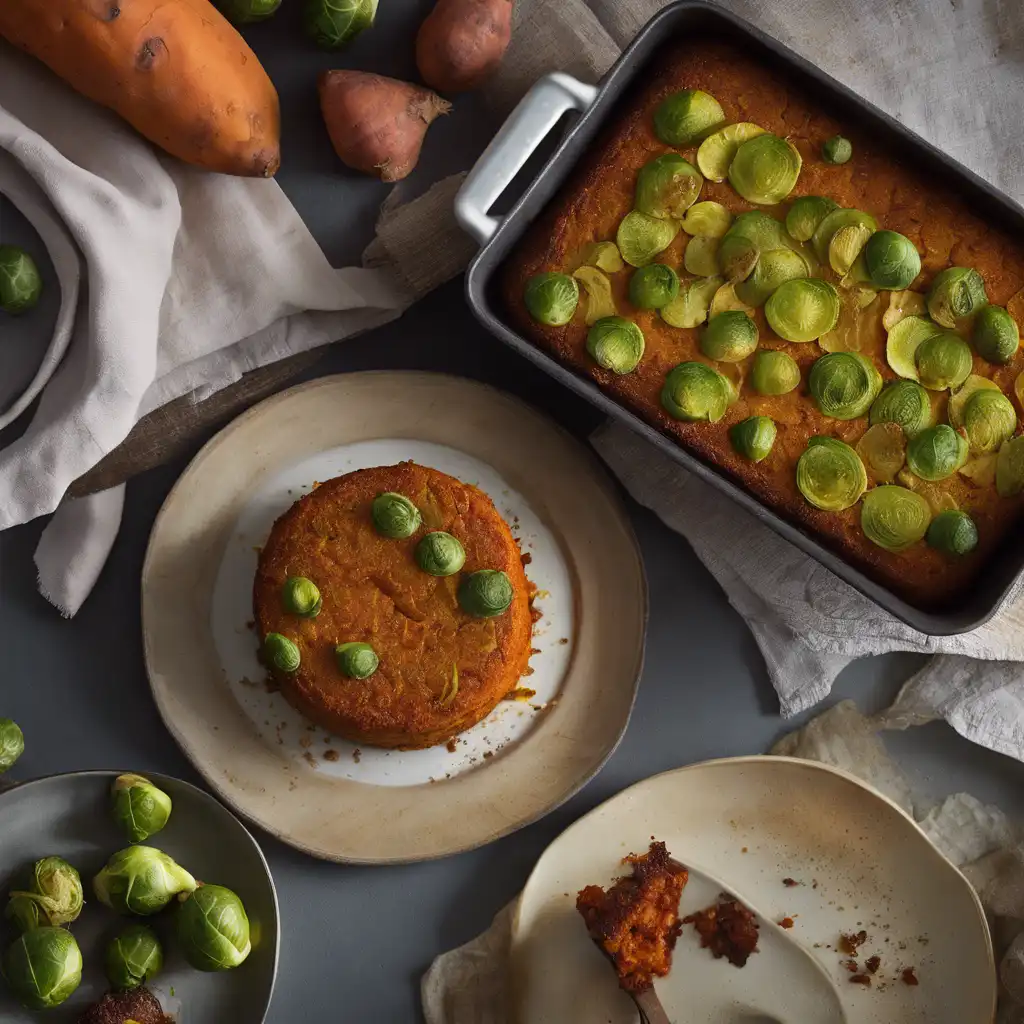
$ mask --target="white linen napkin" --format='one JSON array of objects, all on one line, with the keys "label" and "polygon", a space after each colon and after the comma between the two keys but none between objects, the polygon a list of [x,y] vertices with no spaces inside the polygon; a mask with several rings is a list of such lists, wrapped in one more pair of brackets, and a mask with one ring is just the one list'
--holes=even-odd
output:
[{"label": "white linen napkin", "polygon": [[[239,379],[245,371],[388,321],[412,301],[386,273],[359,268],[333,269],[276,182],[209,174],[163,156],[115,116],[77,95],[43,66],[0,40],[0,186],[34,224],[42,224],[64,295],[79,295],[74,320],[65,356],[44,390],[38,409],[25,435],[0,452],[0,530],[55,510],[69,485],[121,442],[141,415],[189,392],[198,399]],[[52,521],[36,556],[42,590],[66,614],[73,614],[95,580],[115,535],[121,498],[108,495],[70,501]],[[91,522],[103,528],[82,531]]]}]

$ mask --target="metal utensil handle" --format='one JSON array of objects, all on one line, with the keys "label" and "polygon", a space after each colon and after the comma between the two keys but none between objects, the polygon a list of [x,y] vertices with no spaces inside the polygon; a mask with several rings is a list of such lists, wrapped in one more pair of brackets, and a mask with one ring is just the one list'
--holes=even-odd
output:
[{"label": "metal utensil handle", "polygon": [[597,88],[563,73],[552,73],[540,79],[521,100],[470,172],[455,199],[455,215],[460,226],[482,245],[498,230],[500,219],[489,214],[489,210],[565,112],[572,110],[584,111],[592,104],[598,92]]}]

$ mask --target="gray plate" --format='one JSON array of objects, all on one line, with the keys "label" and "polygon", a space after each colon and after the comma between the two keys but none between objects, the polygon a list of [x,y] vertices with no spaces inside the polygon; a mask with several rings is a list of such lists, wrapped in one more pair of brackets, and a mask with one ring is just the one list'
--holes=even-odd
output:
[{"label": "gray plate", "polygon": [[[106,943],[126,922],[144,920],[153,926],[164,941],[165,967],[151,987],[168,1012],[175,1013],[179,1024],[263,1024],[269,1007],[277,969],[280,935],[277,898],[270,872],[259,846],[242,824],[214,798],[184,781],[152,773],[146,775],[170,795],[175,805],[168,825],[147,843],[165,851],[200,880],[229,886],[241,897],[251,922],[253,950],[242,966],[227,972],[208,974],[192,970],[175,950],[167,912],[146,919],[118,917],[92,897],[91,880],[112,853],[128,844],[110,816],[108,790],[118,771],[93,771],[60,775],[20,784],[0,794],[0,894],[4,896],[36,859],[49,855],[62,855],[80,871],[86,890],[86,905],[81,917],[70,927],[81,947],[85,963],[82,984],[62,1007],[39,1014],[22,1009],[0,983],[0,1020],[5,1024],[28,1024],[44,1019],[55,1024],[70,1024],[107,989],[101,962]],[[8,924],[0,919],[4,947],[15,936]]]}]

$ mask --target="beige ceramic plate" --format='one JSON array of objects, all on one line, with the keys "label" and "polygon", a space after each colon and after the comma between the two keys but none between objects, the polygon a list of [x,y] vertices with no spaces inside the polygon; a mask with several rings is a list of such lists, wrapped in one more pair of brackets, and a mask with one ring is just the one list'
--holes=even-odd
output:
[{"label": "beige ceramic plate", "polygon": [[[576,892],[589,883],[606,885],[624,871],[618,861],[629,852],[644,852],[652,835],[665,842],[675,858],[708,872],[769,920],[793,919],[788,935],[819,960],[836,986],[848,1024],[992,1024],[996,994],[991,943],[981,906],[969,884],[898,807],[850,775],[810,762],[776,757],[753,757],[704,763],[653,777],[619,794],[570,827],[544,853],[523,891],[512,940],[520,1022],[533,1024],[634,1024],[637,1013],[617,986],[612,970],[590,941],[574,907]],[[800,1010],[801,983],[790,962],[767,946],[740,970],[701,949],[689,924],[678,940],[672,972],[655,985],[671,1020],[684,1024],[738,1024],[738,1004],[759,1008],[785,1024],[803,1024],[811,1018]],[[857,964],[876,954],[882,962],[869,987],[853,983],[836,947],[841,933],[867,932]],[[684,891],[682,907],[686,914],[709,902],[709,893],[689,895]],[[920,985],[906,986],[901,971],[912,967]]]},{"label": "beige ceramic plate", "polygon": [[[597,772],[616,746],[628,721],[642,662],[647,595],[639,551],[623,508],[595,461],[579,444],[527,406],[486,386],[449,376],[376,371],[322,379],[272,397],[232,423],[200,452],[171,492],[154,526],[143,572],[143,632],[150,683],[164,723],[211,786],[234,808],[284,841],[317,857],[372,864],[434,858],[480,846],[537,819],[571,796]],[[366,465],[395,463],[410,457],[483,487],[510,521],[533,560],[527,572],[541,588],[532,675],[522,682],[539,692],[528,702],[505,702],[486,721],[461,737],[457,749],[403,752],[359,751],[316,730],[256,682],[255,638],[246,627],[256,551],[274,518],[314,482]]]}]

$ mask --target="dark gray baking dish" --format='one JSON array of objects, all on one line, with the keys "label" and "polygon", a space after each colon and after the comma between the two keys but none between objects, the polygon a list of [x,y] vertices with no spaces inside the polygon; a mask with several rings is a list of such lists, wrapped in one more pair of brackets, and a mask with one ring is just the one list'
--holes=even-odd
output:
[{"label": "dark gray baking dish", "polygon": [[[612,417],[628,425],[691,472],[718,488],[755,516],[893,615],[927,635],[949,635],[969,631],[991,619],[1024,567],[1024,530],[1009,533],[971,587],[965,588],[955,603],[938,610],[917,607],[864,574],[811,534],[789,522],[710,465],[676,443],[599,389],[593,381],[567,368],[505,323],[496,281],[497,271],[526,228],[561,186],[616,107],[616,103],[659,48],[677,34],[693,32],[728,34],[777,63],[820,98],[821,105],[866,123],[919,164],[952,183],[973,202],[981,215],[1005,227],[1024,231],[1024,209],[983,180],[775,40],[735,16],[710,3],[685,0],[666,7],[647,24],[595,89],[564,74],[552,74],[539,81],[513,112],[469,176],[455,201],[458,223],[483,246],[467,270],[467,298],[474,313],[493,334]],[[576,121],[507,215],[499,219],[488,212],[563,116],[572,110],[580,114]]]}]

